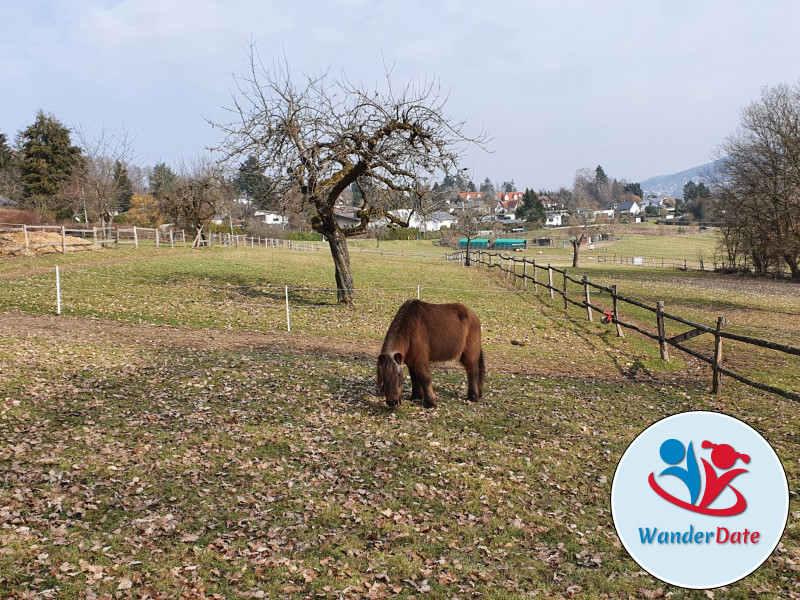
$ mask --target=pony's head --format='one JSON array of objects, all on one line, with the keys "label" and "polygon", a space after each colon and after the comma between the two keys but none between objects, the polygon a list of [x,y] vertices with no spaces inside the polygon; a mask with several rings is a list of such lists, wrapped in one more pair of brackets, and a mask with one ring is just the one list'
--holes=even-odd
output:
[{"label": "pony's head", "polygon": [[378,392],[385,395],[387,404],[391,407],[399,405],[400,403],[403,386],[403,355],[400,353],[383,353],[379,355],[377,365],[377,376]]}]

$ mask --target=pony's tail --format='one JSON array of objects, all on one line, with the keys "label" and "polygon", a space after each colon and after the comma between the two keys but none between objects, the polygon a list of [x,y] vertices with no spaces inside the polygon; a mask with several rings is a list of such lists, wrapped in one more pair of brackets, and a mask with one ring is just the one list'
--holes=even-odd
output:
[{"label": "pony's tail", "polygon": [[479,384],[481,390],[485,382],[485,371],[484,354],[482,348],[479,357],[478,366],[479,374]]}]

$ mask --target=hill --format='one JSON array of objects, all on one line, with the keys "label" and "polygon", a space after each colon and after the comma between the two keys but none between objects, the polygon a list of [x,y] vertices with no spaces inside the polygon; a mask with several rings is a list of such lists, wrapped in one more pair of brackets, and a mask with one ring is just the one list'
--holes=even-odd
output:
[{"label": "hill", "polygon": [[716,161],[714,161],[673,174],[655,176],[641,182],[640,184],[645,195],[667,196],[682,199],[683,195],[683,187],[689,181],[708,183],[708,173],[713,172],[716,165]]}]

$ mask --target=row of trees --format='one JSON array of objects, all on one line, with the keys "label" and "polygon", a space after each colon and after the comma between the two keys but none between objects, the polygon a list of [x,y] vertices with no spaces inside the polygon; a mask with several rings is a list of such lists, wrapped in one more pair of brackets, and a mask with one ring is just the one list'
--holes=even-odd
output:
[{"label": "row of trees", "polygon": [[763,89],[761,98],[742,110],[738,129],[718,147],[719,158],[712,185],[715,219],[721,223],[721,247],[729,264],[740,265],[746,260],[760,276],[788,266],[793,279],[800,279],[800,83],[793,86],[783,84]]},{"label": "row of trees", "polygon": [[205,228],[216,214],[235,214],[234,198],[243,191],[247,181],[228,177],[223,166],[209,159],[200,158],[173,168],[161,162],[151,169],[138,166],[131,139],[126,131],[110,134],[103,131],[93,138],[83,131],[73,132],[52,115],[39,112],[33,124],[18,133],[13,147],[5,133],[0,133],[0,195],[22,208],[34,209],[43,217],[58,220],[76,220],[108,227],[119,213],[126,213],[125,220],[143,226],[157,226],[169,222],[193,231]]}]

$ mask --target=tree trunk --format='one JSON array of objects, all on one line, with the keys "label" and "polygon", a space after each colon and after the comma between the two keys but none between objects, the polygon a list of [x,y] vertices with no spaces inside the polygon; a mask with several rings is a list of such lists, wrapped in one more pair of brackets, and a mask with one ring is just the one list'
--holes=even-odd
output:
[{"label": "tree trunk", "polygon": [[467,243],[465,258],[465,266],[467,267],[471,266],[470,253],[471,239],[468,238]]},{"label": "tree trunk", "polygon": [[571,242],[573,246],[573,258],[572,267],[575,268],[579,267],[580,242],[576,240],[576,241]]},{"label": "tree trunk", "polygon": [[349,305],[353,304],[354,285],[350,262],[349,252],[346,239],[338,227],[334,232],[326,235],[329,245],[335,268],[335,275],[337,287],[337,302]]}]

